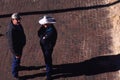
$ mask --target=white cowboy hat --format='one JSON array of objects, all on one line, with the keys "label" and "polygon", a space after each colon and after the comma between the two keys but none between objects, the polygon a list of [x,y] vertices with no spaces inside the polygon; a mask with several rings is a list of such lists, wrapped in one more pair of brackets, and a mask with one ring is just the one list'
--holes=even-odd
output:
[{"label": "white cowboy hat", "polygon": [[56,23],[56,21],[53,17],[47,16],[43,16],[43,18],[39,20],[39,24],[43,25],[46,24],[51,24]]}]

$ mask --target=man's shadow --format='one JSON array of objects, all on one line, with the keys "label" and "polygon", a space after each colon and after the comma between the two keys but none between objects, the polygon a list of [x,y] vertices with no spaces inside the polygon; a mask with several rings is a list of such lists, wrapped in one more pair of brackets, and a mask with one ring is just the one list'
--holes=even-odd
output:
[{"label": "man's shadow", "polygon": [[[26,71],[39,70],[43,68],[45,68],[45,66],[20,66],[19,72],[20,71]],[[42,76],[45,76],[45,73],[36,73],[38,74],[28,75],[21,76],[20,75],[19,80],[24,80],[31,79]]]},{"label": "man's shadow", "polygon": [[99,74],[103,73],[116,71],[120,69],[120,55],[109,55],[107,56],[101,56],[93,58],[90,59],[83,62],[77,63],[64,64],[60,65],[55,65],[54,68],[55,68],[53,72],[53,79],[57,79],[61,77],[72,77],[84,75],[89,75],[87,76]]},{"label": "man's shadow", "polygon": [[[26,12],[22,12],[19,14],[23,16],[27,15],[31,15],[44,14],[49,14],[53,13],[51,14],[60,13],[69,12],[73,11],[84,10],[96,9],[101,8],[109,7],[117,4],[120,3],[120,0],[117,0],[111,3],[106,4],[102,4],[90,6],[77,7],[73,8],[57,9],[51,10],[38,11]],[[13,14],[2,14],[4,15],[0,15],[0,18],[4,18],[9,17]]]},{"label": "man's shadow", "polygon": [[46,66],[20,66],[19,71],[24,71],[24,70],[28,71],[35,70],[39,70],[40,68],[44,68]]},{"label": "man's shadow", "polygon": [[[94,75],[108,72],[112,72],[116,71],[120,69],[120,53],[119,55],[115,55],[101,56],[93,58],[90,59],[82,62],[76,63],[63,64],[59,65],[54,65],[53,67],[53,71],[52,75],[53,79],[59,79],[61,77],[74,77],[84,75],[89,75],[87,76]],[[37,77],[41,77],[45,76],[45,72],[43,73],[39,73],[31,75],[29,75],[21,76],[21,80],[32,79]],[[30,67],[22,69],[23,70],[36,70],[41,68],[43,67],[39,67],[40,66],[36,67]]]}]

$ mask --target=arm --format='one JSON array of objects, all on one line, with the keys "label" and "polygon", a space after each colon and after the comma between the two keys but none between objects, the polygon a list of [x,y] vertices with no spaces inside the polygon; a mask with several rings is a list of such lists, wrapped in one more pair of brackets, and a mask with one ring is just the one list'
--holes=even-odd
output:
[{"label": "arm", "polygon": [[9,28],[9,29],[6,34],[7,36],[10,49],[14,56],[15,55],[17,59],[19,56],[15,51],[13,43],[13,28]]},{"label": "arm", "polygon": [[46,32],[44,36],[43,37],[44,40],[49,40],[51,37],[54,31],[52,28],[48,28],[50,29],[46,30]]},{"label": "arm", "polygon": [[39,28],[41,29],[38,30],[38,35],[40,39],[43,37],[45,30],[45,28],[43,26]]}]

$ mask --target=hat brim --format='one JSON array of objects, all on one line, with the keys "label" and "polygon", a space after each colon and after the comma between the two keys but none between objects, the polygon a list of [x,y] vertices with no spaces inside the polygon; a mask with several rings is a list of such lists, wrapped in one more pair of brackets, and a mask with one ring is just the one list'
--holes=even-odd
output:
[{"label": "hat brim", "polygon": [[39,24],[43,25],[46,24],[53,24],[57,22],[47,22],[39,21]]},{"label": "hat brim", "polygon": [[46,24],[52,24],[56,23],[56,20],[54,18],[44,19],[45,18],[39,20],[39,24],[43,25]]}]

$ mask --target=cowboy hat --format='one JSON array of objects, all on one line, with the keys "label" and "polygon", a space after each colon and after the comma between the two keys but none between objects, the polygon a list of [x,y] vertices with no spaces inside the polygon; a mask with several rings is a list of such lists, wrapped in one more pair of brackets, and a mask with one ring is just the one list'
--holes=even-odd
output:
[{"label": "cowboy hat", "polygon": [[56,21],[53,17],[47,16],[43,16],[43,18],[39,20],[39,24],[43,25],[46,24],[51,24],[56,23]]},{"label": "cowboy hat", "polygon": [[12,19],[21,19],[21,18],[19,14],[20,13],[13,13],[11,16]]}]

